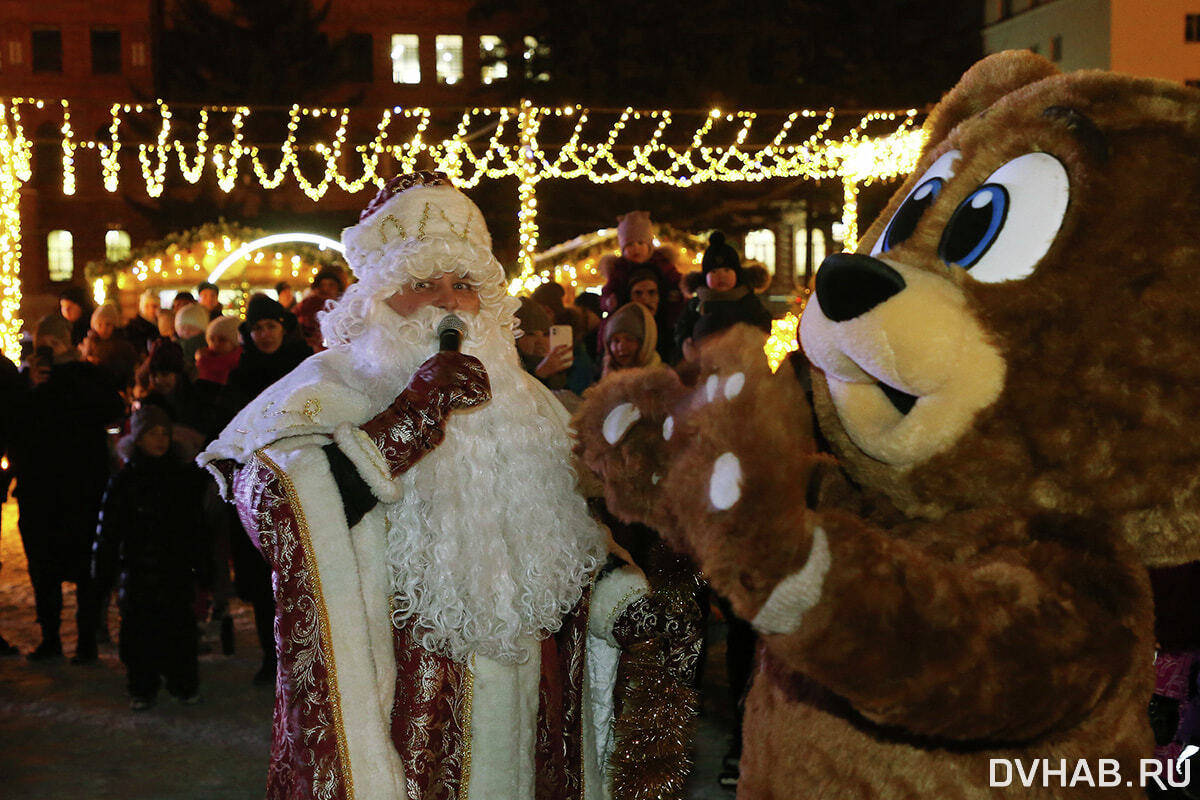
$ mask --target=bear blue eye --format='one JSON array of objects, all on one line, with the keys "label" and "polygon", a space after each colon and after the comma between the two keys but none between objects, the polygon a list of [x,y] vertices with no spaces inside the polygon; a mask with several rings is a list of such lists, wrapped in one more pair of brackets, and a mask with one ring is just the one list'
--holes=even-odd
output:
[{"label": "bear blue eye", "polygon": [[977,189],[960,204],[952,216],[942,237],[939,247],[939,255],[944,262],[968,268],[977,262],[995,242],[1007,216],[1010,203],[1007,190],[999,184],[985,184]]},{"label": "bear blue eye", "polygon": [[903,242],[911,236],[923,214],[931,206],[943,187],[945,181],[941,178],[935,177],[926,181],[913,191],[897,211],[884,234],[880,252],[889,250]]},{"label": "bear blue eye", "polygon": [[911,185],[915,186],[904,199],[872,246],[870,255],[874,256],[898,246],[912,235],[926,211],[935,203],[944,186],[954,176],[954,167],[962,154],[957,150],[950,150],[937,158]]}]

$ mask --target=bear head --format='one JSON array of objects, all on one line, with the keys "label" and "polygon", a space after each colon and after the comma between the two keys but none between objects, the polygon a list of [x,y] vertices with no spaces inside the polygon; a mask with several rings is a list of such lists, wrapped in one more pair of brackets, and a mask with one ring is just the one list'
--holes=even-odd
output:
[{"label": "bear head", "polygon": [[1000,506],[1102,517],[1116,525],[1149,565],[1200,559],[1200,93],[1170,82],[1089,71],[1064,74],[1033,53],[1011,51],[986,58],[970,70],[930,115],[921,163],[860,242],[858,253],[831,255],[820,267],[800,331],[801,344],[814,367],[814,403],[823,432],[850,475],[863,485],[882,490],[906,515],[934,520],[965,509]]}]

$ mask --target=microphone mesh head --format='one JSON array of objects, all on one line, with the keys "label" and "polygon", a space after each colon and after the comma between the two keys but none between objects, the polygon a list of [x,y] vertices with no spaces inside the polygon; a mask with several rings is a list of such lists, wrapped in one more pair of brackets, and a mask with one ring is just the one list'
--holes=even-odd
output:
[{"label": "microphone mesh head", "polygon": [[445,333],[452,330],[457,332],[461,336],[466,334],[466,327],[464,322],[460,318],[453,314],[447,314],[439,323],[435,332],[439,338]]}]

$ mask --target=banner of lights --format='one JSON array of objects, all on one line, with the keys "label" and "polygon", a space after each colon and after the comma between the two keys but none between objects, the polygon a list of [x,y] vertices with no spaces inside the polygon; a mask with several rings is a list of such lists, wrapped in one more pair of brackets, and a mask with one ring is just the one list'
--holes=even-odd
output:
[{"label": "banner of lights", "polygon": [[[839,180],[844,187],[844,245],[851,250],[857,241],[857,194],[859,187],[906,174],[914,168],[924,137],[916,122],[917,110],[840,113],[836,110],[752,111],[679,111],[533,106],[447,110],[395,107],[383,110],[293,106],[289,109],[253,109],[242,106],[171,106],[162,101],[143,104],[112,103],[106,135],[91,140],[76,135],[71,114],[82,102],[11,97],[0,101],[0,350],[16,354],[20,324],[20,188],[31,176],[33,141],[21,116],[53,114],[61,134],[62,192],[74,195],[80,158],[93,152],[106,190],[112,193],[138,173],[150,198],[162,195],[172,166],[185,181],[195,184],[209,174],[226,193],[251,176],[263,190],[278,188],[290,179],[315,203],[334,188],[351,194],[376,190],[391,175],[430,167],[447,172],[459,187],[469,189],[484,180],[517,179],[521,273],[509,286],[514,295],[545,280],[533,268],[538,238],[536,186],[545,179],[583,179],[599,184],[626,181],[684,187],[713,181],[740,182],[796,177]],[[278,120],[287,128],[271,141],[260,141],[265,122]]]}]

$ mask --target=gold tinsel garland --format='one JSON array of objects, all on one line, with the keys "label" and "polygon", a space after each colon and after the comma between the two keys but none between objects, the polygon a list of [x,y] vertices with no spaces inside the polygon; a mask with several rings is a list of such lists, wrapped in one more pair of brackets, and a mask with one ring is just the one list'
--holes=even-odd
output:
[{"label": "gold tinsel garland", "polygon": [[641,642],[632,646],[627,653],[628,666],[624,684],[623,710],[616,727],[616,741],[610,764],[614,798],[618,800],[683,800],[685,783],[692,766],[689,753],[697,707],[697,691],[673,677],[662,666],[660,649],[655,642]]},{"label": "gold tinsel garland", "polygon": [[668,665],[670,646],[687,646],[687,638],[701,636],[697,603],[698,575],[687,560],[667,551],[661,543],[652,549],[646,571],[652,585],[652,597],[661,615],[678,622],[679,642],[659,638],[633,643],[625,651],[620,670],[617,689],[618,713],[614,727],[615,746],[609,762],[614,800],[684,800],[685,783],[692,766],[690,751],[698,709],[698,693],[692,685],[694,670],[686,674],[675,665]]}]

